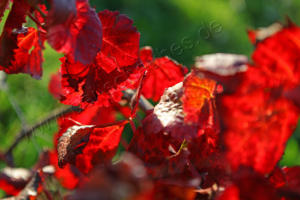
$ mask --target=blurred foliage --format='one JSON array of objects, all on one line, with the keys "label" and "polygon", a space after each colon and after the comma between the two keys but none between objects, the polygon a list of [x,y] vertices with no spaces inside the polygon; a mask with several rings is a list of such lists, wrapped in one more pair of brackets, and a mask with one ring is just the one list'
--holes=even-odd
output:
[{"label": "blurred foliage", "polygon": [[[203,54],[219,52],[227,52],[251,55],[253,49],[248,40],[246,32],[247,28],[255,28],[263,26],[267,26],[276,21],[284,21],[287,15],[296,23],[300,24],[300,0],[209,0],[113,0],[91,0],[91,4],[99,11],[104,9],[117,10],[133,19],[135,25],[141,33],[141,46],[148,45],[152,46],[157,57],[167,55],[187,66],[192,65],[194,57]],[[10,145],[21,128],[21,123],[12,106],[11,100],[15,101],[20,107],[28,124],[32,125],[47,115],[53,110],[61,106],[48,92],[48,83],[51,75],[57,71],[60,65],[59,55],[47,45],[44,54],[44,74],[41,80],[34,80],[30,76],[22,74],[7,76],[7,83],[9,87],[8,91],[0,90],[0,151],[4,151]],[[31,138],[20,143],[14,152],[16,167],[29,167],[33,165],[42,149],[53,147],[53,134],[58,130],[55,121],[37,130]],[[282,162],[283,165],[289,165],[300,164],[299,144],[300,138],[300,128],[288,143],[286,152]]]}]

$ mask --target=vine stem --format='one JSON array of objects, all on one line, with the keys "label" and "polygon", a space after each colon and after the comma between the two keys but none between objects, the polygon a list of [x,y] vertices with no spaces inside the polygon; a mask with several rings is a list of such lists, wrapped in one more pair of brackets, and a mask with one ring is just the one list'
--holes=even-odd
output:
[{"label": "vine stem", "polygon": [[[77,107],[66,107],[62,108],[59,108],[42,120],[30,127],[26,127],[21,130],[17,135],[15,140],[14,141],[9,147],[5,153],[4,156],[8,164],[9,165],[13,166],[13,161],[12,152],[17,145],[25,138],[31,136],[35,130],[52,121],[56,119],[61,116],[74,111],[80,111],[81,109]],[[139,101],[139,107],[145,112],[147,112],[153,109],[154,107],[146,98],[141,95]],[[135,95],[135,92],[132,90],[126,90],[124,93],[123,98],[130,102]]]},{"label": "vine stem", "polygon": [[[140,95],[139,102],[139,107],[145,112],[147,112],[153,109],[155,107],[142,95]],[[123,94],[123,99],[128,100],[126,101],[131,102],[135,95],[135,91],[130,89],[128,89],[123,92],[124,96]]]},{"label": "vine stem", "polygon": [[30,127],[25,129],[22,129],[16,137],[16,138],[12,144],[10,146],[5,153],[5,157],[9,160],[7,161],[12,161],[12,159],[11,155],[13,150],[24,138],[29,137],[32,135],[35,130],[52,121],[65,114],[75,111],[80,111],[81,109],[77,107],[63,107],[65,108],[60,108],[54,111],[48,116],[42,120]]}]

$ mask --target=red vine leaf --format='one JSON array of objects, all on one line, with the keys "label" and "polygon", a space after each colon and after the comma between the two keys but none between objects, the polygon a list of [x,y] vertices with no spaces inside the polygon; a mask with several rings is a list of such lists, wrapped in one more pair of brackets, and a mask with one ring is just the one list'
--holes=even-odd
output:
[{"label": "red vine leaf", "polygon": [[[187,76],[186,80],[166,89],[159,102],[154,108],[153,112],[146,116],[146,117],[143,121],[143,126],[138,129],[130,144],[129,150],[137,154],[149,167],[159,166],[159,169],[167,169],[170,173],[171,168],[164,166],[168,163],[172,166],[171,162],[165,162],[168,158],[175,157],[175,159],[183,153],[180,149],[183,143],[187,143],[184,147],[190,156],[182,161],[180,166],[184,166],[191,157],[193,160],[195,155],[199,162],[207,162],[211,159],[211,155],[217,150],[217,144],[219,129],[215,108],[208,103],[213,101],[213,99],[209,92],[206,93],[202,93],[195,96],[190,92],[183,92],[186,91],[190,91],[193,86],[193,79],[201,80],[197,86],[199,88],[208,86],[213,93],[215,86],[215,82],[205,79],[202,80],[193,73]],[[190,99],[195,102],[195,105],[201,105],[201,108],[197,107],[197,120],[191,120],[188,113],[185,112],[184,108],[185,104],[188,105]],[[185,172],[185,167],[182,167],[180,169],[176,170],[179,174]],[[159,174],[163,174],[164,170],[161,172],[155,170],[151,173]],[[207,93],[209,93],[209,98],[206,102]],[[195,154],[190,151],[191,148]],[[204,85],[207,83],[212,83],[210,84]]]},{"label": "red vine leaf", "polygon": [[[105,11],[98,13],[103,25],[103,38],[104,38],[101,52],[98,53],[93,63],[89,65],[84,65],[80,63],[75,63],[67,56],[62,59],[63,64],[61,69],[62,77],[62,85],[65,95],[62,101],[64,103],[84,107],[92,103],[95,103],[101,106],[107,106],[111,105],[111,102],[117,102],[121,100],[122,94],[122,90],[133,87],[140,76],[142,71],[139,65],[138,53],[139,43],[139,34],[132,25],[132,20],[123,15],[119,15],[119,12]],[[117,62],[114,64],[108,64],[112,67],[109,71],[105,62],[111,59]]]},{"label": "red vine leaf", "polygon": [[[277,200],[281,199],[276,190],[268,181],[267,179],[260,174],[258,174],[253,171],[249,169],[241,169],[233,175],[230,185],[229,183],[223,193],[222,191],[220,196],[215,199],[220,200],[241,200],[245,199],[254,200]],[[257,192],[252,192],[255,191]]]},{"label": "red vine leaf", "polygon": [[185,114],[185,121],[188,122],[197,122],[200,115],[203,107],[205,103],[211,101],[211,99],[214,99],[214,95],[216,91],[216,86],[217,88],[216,82],[210,79],[202,79],[195,75],[189,75],[185,80],[183,85],[184,89],[184,94],[182,98],[183,103],[183,107]]},{"label": "red vine leaf", "polygon": [[136,29],[133,25],[133,21],[126,16],[121,14],[117,11],[113,12],[108,10],[105,10],[98,13],[98,14],[103,26],[103,43],[101,51],[97,56],[97,63],[101,63],[101,67],[106,73],[110,73],[115,70],[124,67],[133,65],[138,62],[139,58],[138,56],[139,46],[139,41],[140,35]]},{"label": "red vine leaf", "polygon": [[[89,107],[80,113],[73,113],[59,119],[60,131],[58,135],[59,139],[57,144],[59,165],[61,168],[67,163],[74,164],[81,172],[88,173],[95,165],[111,161],[111,160],[115,153],[120,141],[121,136],[124,126],[129,121],[118,121],[114,122],[114,118],[115,112],[112,107],[108,108],[102,108],[95,105]],[[80,125],[83,124],[94,124],[92,125]]]},{"label": "red vine leaf", "polygon": [[17,38],[18,34],[23,33],[24,31],[22,24],[27,21],[25,19],[27,13],[29,9],[29,5],[27,4],[25,0],[22,0],[18,1],[14,1],[11,9],[7,19],[5,23],[4,28],[2,34],[0,38],[0,69],[6,71],[6,73],[10,73],[10,69],[6,69],[11,65],[11,61],[14,60],[14,50],[18,47],[17,44]]},{"label": "red vine leaf", "polygon": [[49,13],[47,23],[47,36],[49,44],[55,49],[60,52],[67,54],[72,61],[76,62],[80,62],[84,64],[88,64],[92,63],[96,55],[100,49],[102,44],[102,28],[101,23],[94,9],[90,8],[87,0],[77,0],[75,8],[75,0],[69,1],[63,1],[53,0],[52,3],[52,7]]},{"label": "red vine leaf", "polygon": [[162,95],[165,89],[179,82],[183,81],[184,76],[187,72],[187,68],[183,66],[175,61],[167,57],[158,58],[154,59],[151,47],[145,47],[140,50],[140,55],[141,59],[147,70],[147,75],[144,81],[144,85],[142,90],[142,94],[147,98],[151,98],[155,101],[158,101]]},{"label": "red vine leaf", "polygon": [[291,23],[288,27],[286,27],[258,43],[252,57],[254,61],[254,66],[250,66],[244,76],[242,81],[234,94],[225,96],[222,100],[221,109],[225,127],[224,139],[227,147],[227,156],[233,168],[236,169],[242,165],[250,166],[262,174],[270,173],[281,157],[284,151],[286,142],[294,131],[297,125],[299,111],[287,97],[286,92],[298,86],[300,82],[299,76],[300,72],[298,65],[300,57],[300,29]]}]

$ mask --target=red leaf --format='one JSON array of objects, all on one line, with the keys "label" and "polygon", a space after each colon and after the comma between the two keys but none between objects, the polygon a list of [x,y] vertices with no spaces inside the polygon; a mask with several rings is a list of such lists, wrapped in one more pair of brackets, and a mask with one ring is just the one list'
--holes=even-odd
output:
[{"label": "red leaf", "polygon": [[12,64],[12,65],[16,67],[18,71],[20,70],[21,72],[30,74],[32,76],[37,79],[39,79],[42,75],[42,61],[43,63],[42,51],[44,47],[43,45],[45,38],[45,37],[44,33],[38,31],[33,29],[34,28],[28,28],[28,33],[25,35],[22,34],[18,36],[18,47],[15,51],[15,59]]},{"label": "red leaf", "polygon": [[[12,61],[14,57],[14,51],[17,47],[17,35],[23,32],[23,28],[22,25],[26,20],[25,21],[26,13],[27,13],[29,9],[29,5],[23,0],[17,0],[19,1],[14,1],[13,4],[12,9],[11,9],[5,24],[4,27],[0,40],[1,47],[0,48],[0,70],[4,70],[10,66]],[[6,73],[9,73],[9,69],[8,72]]]},{"label": "red leaf", "polygon": [[[276,180],[276,182],[275,183],[273,183],[276,187],[278,191],[279,194],[289,200],[298,199],[300,198],[300,167],[298,166],[294,166],[296,167],[285,167],[281,169],[281,172],[282,180]],[[270,179],[274,182],[274,175]],[[278,177],[279,172],[276,173],[278,174],[274,174],[277,175]]]},{"label": "red leaf", "polygon": [[277,200],[281,199],[277,194],[275,188],[269,183],[267,179],[260,175],[248,169],[241,169],[233,175],[232,179],[231,184],[228,185],[223,193],[217,198],[215,199],[220,200],[245,200],[243,199],[252,200]]},{"label": "red leaf", "polygon": [[118,125],[114,125],[103,128],[95,128],[91,134],[88,142],[85,148],[83,149],[82,154],[79,154],[76,159],[76,165],[78,169],[87,174],[91,169],[98,164],[102,164],[111,161],[111,160],[115,154],[119,144],[124,127],[127,122],[126,123],[122,123]]},{"label": "red leaf", "polygon": [[14,1],[13,6],[8,17],[4,27],[4,30],[1,36],[0,43],[1,41],[0,56],[0,69],[5,71],[7,73],[19,73],[21,72],[30,74],[33,78],[39,79],[42,74],[42,55],[43,43],[45,38],[43,33],[32,28],[23,28],[22,25],[25,21],[26,14],[29,12],[29,6],[25,0],[21,0],[19,1]]},{"label": "red leaf", "polygon": [[[13,57],[9,66],[7,67],[0,67],[2,69],[7,73],[20,73],[20,72],[29,74],[36,79],[40,79],[42,75],[42,63],[43,59],[42,54],[43,45],[45,38],[44,33],[38,31],[33,28],[23,28],[16,36],[16,40],[17,40],[16,44],[17,46],[14,50]],[[14,37],[14,35],[11,36]]]},{"label": "red leaf", "polygon": [[256,66],[260,68],[261,73],[268,79],[264,86],[267,87],[282,87],[285,89],[289,89],[294,87],[298,85],[300,81],[300,69],[299,65],[300,53],[300,28],[293,24],[290,24],[288,27],[284,28],[275,34],[258,43],[252,57]]},{"label": "red leaf", "polygon": [[287,90],[283,92],[283,96],[288,99],[295,103],[295,105],[297,105],[299,109],[300,107],[300,85],[298,85],[298,86],[289,90]]},{"label": "red leaf", "polygon": [[[209,104],[204,106],[204,103],[212,100],[215,87],[215,82],[207,79],[202,79],[191,73],[183,83],[179,83],[167,89],[159,102],[155,107],[153,113],[146,117],[143,124],[145,129],[148,133],[155,134],[162,131],[171,135],[171,137],[190,140],[199,136],[202,135],[200,129],[204,129],[210,127],[214,127],[214,114],[213,107],[209,106]],[[194,89],[197,91],[202,88],[201,93],[196,93],[192,92]],[[191,115],[195,117],[197,116],[197,120],[191,118]],[[189,110],[189,106],[193,108]],[[196,83],[196,89],[194,85]],[[195,111],[197,113],[191,113]]]},{"label": "red leaf", "polygon": [[179,82],[183,81],[184,76],[187,72],[187,68],[179,64],[175,61],[167,57],[158,58],[154,59],[152,55],[152,51],[151,47],[143,47],[140,52],[140,56],[143,63],[147,69],[147,75],[144,81],[144,85],[142,90],[142,94],[147,98],[151,98],[155,101],[158,101],[162,95],[165,89]]},{"label": "red leaf", "polygon": [[65,96],[61,99],[62,103],[77,106],[85,107],[90,104],[94,103],[100,106],[110,106],[114,102],[120,102],[122,95],[121,91],[133,86],[137,81],[141,73],[141,69],[136,65],[125,67],[119,70],[117,69],[112,72],[108,74],[100,68],[98,63],[87,66],[82,65],[78,63],[69,63],[66,59],[62,65],[62,85]]},{"label": "red leaf", "polygon": [[[139,128],[130,144],[129,150],[133,152],[146,162],[147,166],[155,167],[159,166],[160,169],[169,168],[161,165],[166,165],[165,161],[169,158],[173,156],[177,157],[178,152],[183,143],[188,143],[184,145],[191,154],[187,160],[183,163],[187,163],[189,159],[193,159],[195,162],[206,163],[213,157],[213,155],[217,150],[217,143],[219,131],[218,121],[214,109],[216,108],[209,106],[208,102],[212,102],[210,94],[208,99],[204,98],[207,94],[203,93],[196,95],[190,92],[183,92],[186,91],[190,91],[193,86],[193,79],[201,80],[197,87],[200,89],[203,83],[212,83],[210,89],[205,92],[209,93],[209,90],[214,91],[215,82],[207,79],[201,79],[192,73],[186,79],[183,83],[179,83],[167,89],[159,102],[154,108],[153,112],[146,116],[143,122],[143,126]],[[184,107],[190,103],[190,99],[195,102],[195,105],[201,105],[201,107],[197,107],[197,114],[195,113],[196,118],[191,120],[188,114],[191,114],[185,112]],[[178,173],[183,173],[183,167],[181,170],[177,170]],[[184,97],[184,101],[182,102],[183,97]]]},{"label": "red leaf", "polygon": [[[202,109],[205,103],[209,103],[213,98],[214,100],[214,94],[216,90],[216,82],[210,79],[203,79],[193,74],[186,78],[183,85],[184,89],[184,94],[182,98],[183,103],[183,107],[185,114],[185,121],[187,122],[191,122],[196,123],[200,120],[198,119],[201,114]],[[212,104],[209,105],[213,106]]]},{"label": "red leaf", "polygon": [[76,11],[75,8],[75,0],[69,1],[62,1],[54,0],[52,4],[52,8],[49,13],[48,17],[47,26],[47,33],[48,41],[51,46],[58,51],[63,53],[68,54],[69,58],[75,62],[79,61],[84,64],[88,64],[92,63],[96,55],[100,49],[102,44],[102,28],[101,23],[94,9],[90,8],[87,0],[77,0],[76,3],[77,14],[75,18]]},{"label": "red leaf", "polygon": [[103,26],[103,43],[101,52],[97,55],[97,63],[100,63],[101,67],[106,73],[110,73],[115,70],[124,67],[133,65],[138,62],[139,58],[138,56],[139,46],[139,41],[140,35],[132,24],[134,22],[126,16],[121,14],[117,11],[113,12],[108,10],[104,10],[98,14]]},{"label": "red leaf", "polygon": [[284,99],[277,99],[275,100],[270,97],[270,93],[261,90],[257,90],[243,96],[239,93],[233,96],[223,97],[223,104],[226,108],[226,112],[223,112],[223,119],[226,125],[225,142],[228,149],[228,159],[234,169],[242,165],[250,166],[262,173],[267,173],[271,171],[280,159],[284,151],[286,142],[293,132],[296,127],[298,119],[298,114],[294,106]]},{"label": "red leaf", "polygon": [[[60,139],[57,146],[59,154],[59,159],[60,167],[67,163],[72,163],[82,172],[87,173],[97,164],[108,162],[112,159],[119,144],[121,136],[124,126],[128,121],[113,122],[115,113],[112,108],[103,108],[96,106],[89,106],[87,109],[80,113],[74,113],[59,119],[60,131],[58,135]],[[89,124],[94,124],[87,126],[80,123]]]},{"label": "red leaf", "polygon": [[225,130],[224,137],[227,148],[227,156],[233,168],[236,169],[241,165],[251,166],[257,171],[264,174],[271,172],[274,167],[280,159],[284,151],[285,145],[287,141],[297,126],[299,110],[287,99],[287,91],[296,87],[300,82],[299,76],[300,70],[298,63],[300,56],[300,29],[292,24],[287,27],[266,38],[261,42],[257,44],[257,48],[253,54],[254,66],[250,66],[245,74],[242,81],[234,94],[223,97],[221,106],[222,110],[222,119],[224,120]]},{"label": "red leaf", "polygon": [[[142,72],[139,66],[138,53],[139,39],[139,35],[135,28],[132,25],[132,21],[123,15],[118,15],[118,12],[103,11],[99,15],[104,25],[103,37],[108,39],[103,41],[102,51],[98,53],[94,63],[89,65],[84,65],[80,63],[74,63],[68,56],[62,59],[63,64],[61,69],[62,75],[62,85],[65,95],[62,101],[64,103],[84,107],[92,103],[107,106],[111,105],[111,102],[117,102],[121,100],[122,94],[121,90],[128,88],[133,86],[139,78]],[[114,56],[113,60],[118,61],[118,67],[112,64],[113,70],[107,70],[106,65],[106,60]],[[136,59],[129,59],[124,53],[124,48],[127,48],[131,48],[130,51],[126,50],[128,55],[129,54],[133,56],[130,58],[136,57]],[[112,40],[113,38],[117,39],[116,41]],[[125,63],[124,57],[127,59]],[[119,33],[118,37],[115,36]]]},{"label": "red leaf", "polygon": [[47,19],[47,25],[50,29],[60,25],[63,26],[65,26],[66,29],[74,19],[76,16],[76,0],[70,0],[72,1],[64,0],[51,0],[50,3],[51,8],[48,14]]}]

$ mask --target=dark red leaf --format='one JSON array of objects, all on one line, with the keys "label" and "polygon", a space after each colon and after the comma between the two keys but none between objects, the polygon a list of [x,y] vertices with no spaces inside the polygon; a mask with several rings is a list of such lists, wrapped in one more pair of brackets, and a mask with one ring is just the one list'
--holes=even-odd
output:
[{"label": "dark red leaf", "polygon": [[[116,12],[106,11],[98,13],[103,23],[103,43],[101,52],[99,52],[93,64],[88,65],[84,65],[80,63],[74,63],[68,56],[62,59],[63,64],[61,69],[62,75],[62,85],[65,95],[62,101],[64,103],[84,107],[92,103],[107,106],[111,105],[111,102],[117,102],[121,100],[122,94],[121,90],[133,87],[141,74],[141,67],[139,67],[138,51],[139,41],[139,34],[132,25],[132,21],[124,15],[120,15]],[[111,58],[118,63],[110,65],[113,69],[107,70],[106,61],[110,60]]]},{"label": "dark red leaf", "polygon": [[76,10],[77,12],[76,5],[76,0],[51,0],[50,3],[51,8],[48,14],[47,19],[47,26],[50,28],[54,28],[54,26],[60,26],[58,25],[65,26],[66,29],[74,19],[76,16]]},{"label": "dark red leaf", "polygon": [[[36,79],[40,79],[42,75],[42,63],[43,59],[42,55],[43,45],[45,38],[45,34],[32,28],[24,28],[18,33],[14,33],[10,36],[11,40],[15,36],[17,46],[14,50],[13,57],[8,67],[0,67],[3,70],[7,73],[20,73],[20,72],[29,74]],[[13,44],[10,45],[14,46]]]},{"label": "dark red leaf", "polygon": [[33,78],[39,79],[42,75],[42,64],[43,60],[42,51],[44,47],[45,36],[43,32],[38,31],[32,28],[28,28],[28,31],[26,35],[20,34],[17,39],[18,39],[18,47],[15,51],[15,59],[12,63],[12,66],[16,67],[18,71],[20,70],[21,72],[30,74]]},{"label": "dark red leaf", "polygon": [[269,183],[267,179],[260,175],[248,169],[241,169],[233,175],[231,183],[226,188],[217,199],[218,200],[246,200],[244,199],[251,200],[277,200],[281,199],[277,194],[277,192],[275,188]]},{"label": "dark red leaf", "polygon": [[42,56],[43,42],[44,44],[45,37],[44,33],[36,30],[33,28],[25,28],[21,25],[25,22],[25,18],[29,11],[29,6],[26,1],[22,0],[18,1],[14,1],[12,8],[5,24],[3,32],[0,39],[1,44],[0,53],[0,69],[5,71],[7,73],[19,73],[21,72],[30,74],[33,78],[39,79],[42,74],[42,68],[41,68],[43,59]]},{"label": "dark red leaf", "polygon": [[97,166],[83,183],[73,194],[69,195],[66,199],[71,200],[79,200],[102,199],[118,200],[121,199],[137,199],[146,200],[151,199],[152,186],[151,182],[148,178],[144,167],[142,162],[133,155],[128,153],[124,153],[121,157],[119,162],[113,165]]},{"label": "dark red leaf", "polygon": [[48,41],[51,46],[58,51],[63,53],[68,54],[69,58],[75,62],[80,62],[84,64],[91,64],[101,47],[102,43],[102,28],[101,23],[94,9],[90,8],[87,0],[77,0],[75,8],[75,0],[67,1],[66,0],[62,1],[54,0],[52,3],[52,7],[49,13],[47,23],[47,33]]},{"label": "dark red leaf", "polygon": [[[285,198],[283,199],[292,200],[299,199],[300,197],[300,169],[299,165],[294,167],[285,167],[280,170],[280,169],[274,174],[270,177],[270,181],[272,181],[272,182],[277,189],[278,194]],[[274,177],[277,177],[280,176],[280,179],[274,179]]]},{"label": "dark red leaf", "polygon": [[23,30],[22,24],[27,21],[25,19],[27,13],[29,10],[29,6],[26,2],[25,0],[17,0],[19,1],[14,1],[13,4],[12,9],[11,9],[5,24],[4,27],[0,40],[0,64],[1,70],[3,70],[11,65],[11,62],[14,58],[14,51],[17,47],[17,35],[24,32]]}]

